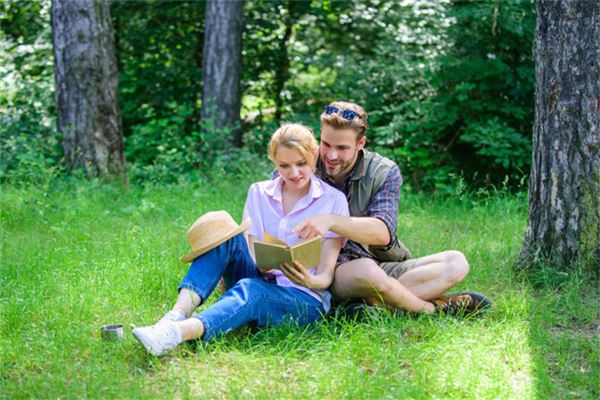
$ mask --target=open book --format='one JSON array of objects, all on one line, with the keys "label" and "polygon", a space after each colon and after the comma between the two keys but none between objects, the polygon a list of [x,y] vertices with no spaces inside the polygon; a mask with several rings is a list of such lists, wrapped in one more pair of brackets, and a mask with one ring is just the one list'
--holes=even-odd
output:
[{"label": "open book", "polygon": [[297,261],[309,270],[320,263],[321,249],[321,238],[320,236],[300,242],[291,246],[267,233],[263,232],[264,240],[254,242],[254,250],[257,266],[261,269],[279,269],[281,264]]}]

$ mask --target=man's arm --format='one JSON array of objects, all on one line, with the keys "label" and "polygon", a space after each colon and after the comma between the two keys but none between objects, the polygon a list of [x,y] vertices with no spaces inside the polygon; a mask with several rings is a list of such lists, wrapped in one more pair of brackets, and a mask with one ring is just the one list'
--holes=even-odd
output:
[{"label": "man's arm", "polygon": [[292,230],[293,233],[299,233],[300,238],[309,238],[319,235],[323,235],[330,230],[356,242],[369,245],[384,246],[389,244],[396,232],[400,191],[402,180],[398,166],[394,166],[390,171],[384,182],[371,196],[371,202],[365,216],[342,217],[334,215],[323,215],[310,217],[306,219]]},{"label": "man's arm", "polygon": [[386,224],[380,218],[366,217],[347,217],[336,215],[320,215],[307,218],[293,229],[292,233],[299,233],[299,237],[304,239],[314,237],[318,235],[322,236],[328,231],[332,231],[350,240],[364,244],[384,246],[391,242],[390,233]]}]

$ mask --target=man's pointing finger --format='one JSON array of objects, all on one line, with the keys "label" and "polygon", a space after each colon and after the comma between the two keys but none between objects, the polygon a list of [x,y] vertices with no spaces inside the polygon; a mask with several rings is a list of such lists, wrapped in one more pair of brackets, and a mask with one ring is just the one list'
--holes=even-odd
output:
[{"label": "man's pointing finger", "polygon": [[304,228],[307,224],[307,222],[305,221],[303,221],[291,230],[292,233],[296,233],[304,229]]}]

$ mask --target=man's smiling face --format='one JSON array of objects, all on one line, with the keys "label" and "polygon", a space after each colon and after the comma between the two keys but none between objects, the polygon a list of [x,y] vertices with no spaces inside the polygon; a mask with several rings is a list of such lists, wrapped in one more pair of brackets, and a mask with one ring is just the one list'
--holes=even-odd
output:
[{"label": "man's smiling face", "polygon": [[321,128],[320,154],[321,160],[325,168],[325,172],[337,182],[335,183],[341,183],[350,172],[354,166],[358,157],[359,152],[364,146],[367,138],[364,136],[357,140],[358,133],[352,129],[336,129],[324,123]]}]

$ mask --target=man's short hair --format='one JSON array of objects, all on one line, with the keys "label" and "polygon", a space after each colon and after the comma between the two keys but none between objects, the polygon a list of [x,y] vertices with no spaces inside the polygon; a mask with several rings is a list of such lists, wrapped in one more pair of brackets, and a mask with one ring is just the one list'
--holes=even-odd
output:
[{"label": "man's short hair", "polygon": [[[365,110],[359,105],[350,102],[336,101],[327,106],[321,116],[321,125],[325,124],[337,129],[351,129],[357,132],[357,141],[361,139],[365,135],[368,128],[367,115]],[[347,110],[352,111],[357,115],[350,119],[343,116],[343,112]],[[330,111],[336,109],[339,111]]]}]

